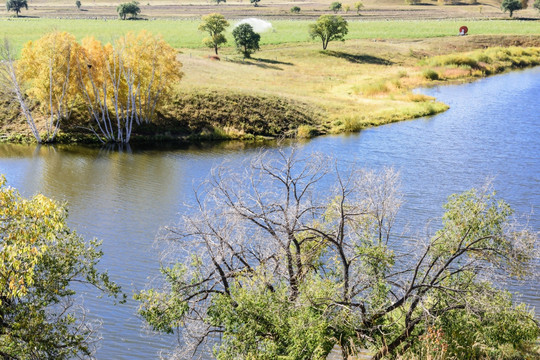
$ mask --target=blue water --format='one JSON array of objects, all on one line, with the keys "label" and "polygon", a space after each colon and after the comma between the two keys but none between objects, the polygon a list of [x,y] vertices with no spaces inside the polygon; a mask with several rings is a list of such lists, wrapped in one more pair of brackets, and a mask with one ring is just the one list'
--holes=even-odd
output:
[{"label": "blue water", "polygon": [[[540,68],[491,77],[470,84],[419,90],[450,105],[450,110],[434,117],[403,122],[366,130],[354,135],[326,136],[299,144],[302,153],[319,152],[332,155],[344,162],[356,161],[368,168],[394,167],[400,171],[405,202],[400,214],[413,230],[421,231],[426,220],[441,217],[442,205],[450,194],[481,186],[489,179],[498,193],[520,213],[529,215],[531,228],[540,231],[540,88]],[[154,244],[154,238],[160,227],[171,224],[184,209],[183,203],[192,201],[192,188],[209,175],[211,168],[226,159],[239,162],[252,156],[258,151],[256,147],[234,142],[210,146],[195,146],[174,150],[136,150],[120,152],[72,147],[35,147],[0,144],[0,173],[5,173],[9,184],[28,196],[40,191],[51,198],[68,201],[70,210],[69,224],[86,237],[96,237],[103,240],[104,255],[100,267],[109,271],[112,278],[121,284],[129,295],[142,288],[159,273],[159,251]],[[155,335],[143,329],[143,323],[136,313],[137,304],[131,300],[125,305],[113,306],[111,301],[97,298],[95,292],[85,289],[84,302],[92,317],[103,321],[101,347],[97,353],[98,359],[147,359],[158,358],[159,349],[170,348],[174,338]],[[540,310],[540,286],[537,281],[514,285],[523,295],[522,299]],[[536,274],[540,274],[540,266],[537,261]]]}]

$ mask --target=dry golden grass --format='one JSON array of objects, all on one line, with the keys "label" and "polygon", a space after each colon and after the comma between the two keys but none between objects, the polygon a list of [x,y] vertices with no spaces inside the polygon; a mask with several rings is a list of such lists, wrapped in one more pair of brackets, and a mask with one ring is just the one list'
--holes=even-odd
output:
[{"label": "dry golden grass", "polygon": [[[424,59],[434,56],[513,42],[516,37],[487,37],[478,38],[471,37],[456,39],[439,39],[380,41],[375,44],[368,40],[350,40],[344,43],[331,43],[329,51],[321,51],[318,44],[303,44],[291,46],[266,46],[250,60],[243,60],[230,49],[222,51],[220,62],[208,58],[209,50],[187,49],[179,56],[184,65],[185,76],[180,87],[184,92],[211,90],[221,92],[233,91],[252,95],[277,96],[291,99],[320,108],[324,115],[317,131],[324,133],[357,131],[362,128],[442,112],[448,107],[432,98],[411,93],[411,89],[421,86],[429,86],[434,82],[424,76],[424,71],[434,65],[422,65],[418,53]],[[467,69],[457,68],[453,65],[446,67],[435,64],[442,81],[468,80],[479,75]],[[305,136],[312,129],[302,128],[300,136]],[[531,42],[540,45],[540,37],[535,37]],[[469,55],[460,55],[464,60]],[[480,56],[477,51],[473,56]]]}]

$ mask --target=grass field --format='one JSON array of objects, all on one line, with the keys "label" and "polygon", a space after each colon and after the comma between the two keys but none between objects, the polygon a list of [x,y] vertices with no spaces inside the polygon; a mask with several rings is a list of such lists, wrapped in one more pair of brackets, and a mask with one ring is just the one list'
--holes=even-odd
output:
[{"label": "grass field", "polygon": [[[202,47],[201,40],[206,35],[197,30],[199,20],[153,20],[145,21],[41,19],[18,19],[0,20],[0,33],[9,37],[15,48],[21,48],[23,44],[53,30],[68,31],[80,39],[89,35],[106,42],[129,31],[147,30],[160,35],[180,52],[178,56],[183,65],[184,77],[177,87],[177,98],[169,104],[163,118],[172,121],[165,126],[170,129],[191,128],[201,132],[235,135],[250,134],[247,124],[258,123],[271,119],[276,126],[272,133],[290,133],[298,129],[299,134],[352,132],[367,127],[438,113],[448,108],[433,99],[411,93],[412,88],[454,81],[465,81],[510,69],[540,64],[540,21],[470,20],[448,20],[350,21],[346,42],[331,42],[327,51],[321,51],[321,44],[308,37],[308,26],[314,20],[271,20],[273,31],[262,33],[262,46],[251,61],[242,59],[231,46],[231,34],[228,30],[229,46],[220,50],[221,62],[207,58],[213,51]],[[470,36],[456,36],[461,25],[468,25]],[[496,47],[510,48],[506,50],[489,50]],[[514,46],[531,48],[525,52]],[[462,54],[456,57],[443,57],[455,53]]]},{"label": "grass field", "polygon": [[[138,31],[145,29],[155,34],[161,34],[174,48],[202,48],[201,42],[205,34],[197,30],[199,20],[162,20],[140,21],[101,20],[31,19],[25,18],[15,19],[0,19],[0,34],[9,38],[15,49],[20,49],[25,42],[36,39],[48,32],[55,30],[66,31],[72,33],[79,39],[89,36],[93,36],[101,41],[106,42],[129,31]],[[529,35],[540,34],[540,21],[470,20],[382,21],[358,21],[349,21],[349,33],[345,39],[419,39],[457,35],[460,25],[467,25],[471,35]],[[314,21],[300,20],[272,20],[273,31],[263,33],[261,37],[261,45],[313,42],[308,35],[308,25]],[[230,44],[232,44],[231,26],[227,34]]]}]

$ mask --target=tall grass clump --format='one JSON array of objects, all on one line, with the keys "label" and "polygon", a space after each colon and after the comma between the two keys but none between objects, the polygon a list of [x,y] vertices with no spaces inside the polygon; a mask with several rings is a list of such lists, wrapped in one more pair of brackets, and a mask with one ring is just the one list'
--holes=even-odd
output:
[{"label": "tall grass clump", "polygon": [[370,82],[355,86],[353,89],[356,94],[360,94],[364,96],[371,96],[389,93],[390,89],[389,85],[385,79],[384,79],[373,82]]},{"label": "tall grass clump", "polygon": [[508,47],[510,48],[496,47],[492,48],[464,53],[438,56],[434,57],[427,62],[431,66],[456,67],[467,68],[475,70],[479,70],[484,74],[488,74],[497,73],[509,68],[519,68],[540,65],[540,49],[534,48]]},{"label": "tall grass clump", "polygon": [[361,120],[357,117],[352,117],[348,116],[350,117],[345,117],[343,120],[343,128],[344,132],[357,132],[361,130],[363,126]]},{"label": "tall grass clump", "polygon": [[422,74],[424,78],[425,78],[432,81],[439,80],[439,73],[432,69],[425,69]]},{"label": "tall grass clump", "polygon": [[318,133],[317,129],[312,126],[308,125],[300,125],[297,129],[297,133],[296,137],[299,138],[304,139],[308,139],[314,137],[318,135]]},{"label": "tall grass clump", "polygon": [[478,63],[475,58],[474,58],[469,55],[461,54],[456,55],[447,55],[439,57],[437,63],[432,65],[439,66],[449,66],[466,67],[474,69],[478,67]]}]

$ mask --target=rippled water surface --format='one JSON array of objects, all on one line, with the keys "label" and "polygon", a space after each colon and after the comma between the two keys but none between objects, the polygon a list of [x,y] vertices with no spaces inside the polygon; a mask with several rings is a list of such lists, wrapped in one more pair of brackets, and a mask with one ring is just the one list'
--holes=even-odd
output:
[{"label": "rippled water surface", "polygon": [[[485,184],[486,179],[491,179],[499,196],[505,199],[520,213],[530,214],[530,224],[536,231],[540,230],[540,95],[540,68],[480,80],[471,84],[421,90],[452,106],[450,110],[432,118],[403,122],[364,131],[356,135],[322,137],[300,144],[302,153],[323,152],[345,161],[357,161],[369,168],[392,166],[401,172],[405,202],[401,215],[413,228],[442,215],[441,207],[448,195]],[[158,275],[158,252],[154,247],[154,238],[160,227],[175,221],[178,213],[184,210],[182,204],[190,201],[193,187],[208,175],[211,168],[226,159],[236,163],[255,155],[257,148],[239,143],[223,143],[213,146],[194,146],[173,150],[132,150],[123,152],[75,147],[36,147],[9,145],[0,145],[0,173],[5,173],[9,184],[28,196],[40,192],[55,199],[68,201],[70,210],[69,224],[85,237],[96,237],[103,240],[104,255],[101,265],[130,294],[143,288],[150,278]],[[98,299],[91,290],[85,294],[84,301],[92,316],[103,320],[101,348],[96,356],[100,359],[156,359],[159,350],[168,347],[174,339],[147,334],[136,314],[136,303],[130,300],[126,305],[113,306],[107,299]],[[540,284],[531,282],[518,285],[524,300],[540,310]]]}]

